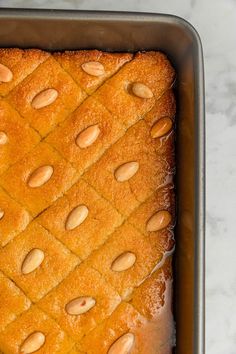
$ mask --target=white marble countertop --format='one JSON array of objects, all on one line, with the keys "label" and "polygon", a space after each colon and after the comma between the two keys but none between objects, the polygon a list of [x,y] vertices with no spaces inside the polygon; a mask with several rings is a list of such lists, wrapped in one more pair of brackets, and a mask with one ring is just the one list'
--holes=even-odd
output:
[{"label": "white marble countertop", "polygon": [[60,8],[126,10],[171,13],[183,17],[192,23],[199,32],[203,43],[205,63],[206,83],[206,107],[207,113],[206,117],[207,149],[207,201],[206,264],[206,346],[208,354],[236,354],[236,315],[234,306],[236,302],[236,258],[234,254],[236,246],[236,223],[234,223],[234,214],[236,210],[236,78],[236,0],[165,0],[161,1],[151,0],[121,0],[117,1],[101,0],[87,0],[75,1],[57,0],[53,1],[43,0],[34,1],[20,0],[11,1],[0,0],[0,6]]}]

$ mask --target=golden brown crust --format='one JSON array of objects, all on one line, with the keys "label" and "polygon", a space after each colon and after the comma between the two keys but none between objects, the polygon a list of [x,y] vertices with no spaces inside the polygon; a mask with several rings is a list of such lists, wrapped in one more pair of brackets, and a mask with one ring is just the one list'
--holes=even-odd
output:
[{"label": "golden brown crust", "polygon": [[[133,54],[123,53],[109,53],[103,52],[96,50],[91,50],[87,51],[85,50],[83,51],[67,51],[60,53],[55,53],[53,56],[60,64],[73,78],[79,85],[83,89],[89,94],[91,94],[106,80],[111,76],[115,74],[124,64],[132,59]],[[81,65],[90,62],[98,62],[102,64],[104,68],[104,74],[98,77],[87,74],[83,69]]]},{"label": "golden brown crust", "polygon": [[[167,252],[172,250],[174,246],[174,239],[173,228],[175,224],[175,205],[173,189],[174,188],[173,184],[168,184],[168,185],[158,190],[136,210],[128,217],[128,222],[134,226],[143,234],[150,238],[150,240],[158,238],[159,245],[163,253]],[[157,212],[162,210],[167,210],[171,213],[172,217],[172,222],[165,228],[161,230],[151,232],[147,230],[147,223],[150,218]]]},{"label": "golden brown crust", "polygon": [[0,204],[1,210],[4,214],[0,221],[0,246],[4,246],[10,241],[18,234],[24,230],[30,222],[31,218],[29,214],[21,205],[16,202],[11,198],[0,188]]},{"label": "golden brown crust", "polygon": [[149,277],[145,281],[139,288],[135,289],[131,303],[148,321],[144,326],[138,329],[136,336],[138,341],[136,350],[134,350],[134,353],[149,353],[154,354],[157,352],[163,354],[171,353],[174,342],[174,331],[175,333],[172,309],[172,270],[171,257],[169,257],[162,266]]},{"label": "golden brown crust", "polygon": [[28,152],[40,141],[40,137],[38,133],[34,131],[14,109],[4,100],[0,100],[0,132],[7,132],[7,144],[1,146],[0,153],[0,174],[4,172],[11,165],[18,161]]},{"label": "golden brown crust", "polygon": [[[57,238],[61,241],[71,250],[75,253],[82,259],[86,259],[91,253],[95,249],[101,246],[108,238],[115,228],[121,224],[123,220],[122,216],[104,199],[99,196],[94,189],[90,187],[87,183],[82,180],[80,180],[65,195],[39,216],[37,221],[53,234]],[[67,230],[65,228],[66,221],[71,211],[77,206],[84,204],[88,209],[88,216],[85,221],[81,224],[79,229],[83,237],[78,237],[78,228]]]},{"label": "golden brown crust", "polygon": [[[150,137],[150,129],[143,120],[142,120],[127,130],[125,135],[106,152],[99,161],[94,163],[92,167],[84,175],[85,180],[95,187],[98,192],[107,199],[123,214],[127,216],[144,201],[151,196],[154,191],[168,183],[174,173],[173,147],[172,138],[167,139],[160,147],[160,142]],[[138,173],[134,175],[132,179],[121,183],[114,178],[114,172],[119,166],[128,161],[135,161],[139,163],[139,169]]]},{"label": "golden brown crust", "polygon": [[166,290],[167,290],[168,282],[172,281],[172,258],[168,257],[165,261],[163,265],[161,266],[154,272],[137,288],[133,291],[132,297],[131,304],[138,310],[140,314],[149,319],[155,319],[162,310],[165,305],[165,298],[167,294],[165,294]]},{"label": "golden brown crust", "polygon": [[150,112],[148,112],[144,118],[148,125],[152,125],[161,118],[164,117],[169,117],[174,121],[176,110],[176,104],[173,89],[169,89],[161,96],[159,100],[157,100],[154,106]]},{"label": "golden brown crust", "polygon": [[[59,286],[55,291],[53,291],[41,301],[38,304],[43,310],[50,314],[73,339],[79,341],[84,335],[90,331],[105,319],[111,315],[111,314],[120,303],[120,298],[117,292],[112,288],[110,284],[106,282],[98,272],[84,263],[75,269],[73,273],[68,276]],[[72,316],[67,313],[65,309],[66,304],[70,301],[86,294],[96,299],[96,305],[90,310],[82,315]],[[55,307],[55,302],[58,305]]]},{"label": "golden brown crust", "polygon": [[[45,295],[54,287],[71,271],[72,271],[79,262],[78,257],[74,256],[69,250],[58,241],[46,230],[35,222],[33,222],[25,231],[15,238],[14,242],[10,243],[0,251],[0,269],[18,284],[29,297],[32,301],[36,302]],[[31,273],[26,276],[22,273],[22,265],[25,258],[33,248],[37,248],[43,251],[45,255],[45,260],[42,264],[36,271]]]},{"label": "golden brown crust", "polygon": [[[113,343],[120,337],[126,333],[135,333],[146,321],[131,305],[124,302],[115,310],[111,316],[100,325],[98,326],[82,340],[81,344],[86,353],[93,354],[101,353],[102,354],[106,354]],[[93,343],[91,346],[91,342]]]},{"label": "golden brown crust", "polygon": [[173,345],[173,333],[174,329],[173,324],[171,303],[167,300],[168,291],[171,291],[172,272],[171,265],[171,258],[168,258],[162,266],[142,283],[133,293],[132,299],[129,304],[124,302],[118,306],[111,316],[82,339],[81,344],[86,353],[97,354],[97,353],[106,354],[112,344],[120,337],[126,333],[131,333],[135,335],[135,345],[131,353],[149,353],[153,354],[157,353],[171,353],[171,349]]},{"label": "golden brown crust", "polygon": [[[119,228],[118,228],[105,244],[105,245],[92,254],[88,261],[91,266],[99,271],[112,286],[117,289],[120,295],[125,299],[129,297],[135,287],[139,285],[153,270],[163,257],[163,253],[159,246],[159,242],[157,238],[150,240],[144,236],[136,229],[127,223],[126,223]],[[131,268],[126,271],[120,272],[114,272],[111,267],[112,263],[117,257],[125,252],[126,250],[135,254],[136,258],[135,264]]]},{"label": "golden brown crust", "polygon": [[85,352],[81,350],[79,345],[75,345],[67,354],[87,354]]},{"label": "golden brown crust", "polygon": [[1,316],[0,317],[0,331],[4,330],[5,327],[11,322],[15,320],[18,316],[29,308],[31,303],[30,301],[18,287],[7,277],[0,271],[0,292],[1,296],[0,309]]},{"label": "golden brown crust", "polygon": [[[7,98],[8,100],[21,115],[26,118],[33,128],[35,128],[43,137],[60,122],[64,120],[70,113],[76,109],[86,96],[86,95],[75,83],[72,79],[60,66],[52,57],[50,57],[28,77],[13,90]],[[58,93],[58,98],[52,104],[37,110],[32,107],[32,101],[35,96],[44,90],[49,88],[54,88]]]},{"label": "golden brown crust", "polygon": [[[102,156],[105,150],[111,146],[116,141],[125,133],[125,129],[109,112],[103,105],[96,101],[91,97],[81,104],[77,110],[63,123],[50,134],[46,139],[47,142],[52,145],[63,155],[65,159],[69,160],[79,173],[81,174],[91,165]],[[89,149],[81,149],[76,143],[76,139],[79,134],[87,128],[95,124],[99,126],[100,132],[99,138],[91,145]]]},{"label": "golden brown crust", "polygon": [[0,345],[4,353],[9,354],[13,354],[18,353],[21,345],[28,336],[30,332],[31,333],[35,332],[35,329],[45,334],[46,338],[46,341],[43,347],[40,351],[43,354],[52,353],[59,354],[63,354],[69,350],[72,347],[73,343],[65,333],[59,326],[56,322],[52,320],[49,316],[35,306],[33,306],[15,321],[10,324],[0,335]]},{"label": "golden brown crust", "polygon": [[14,48],[13,49],[1,48],[0,51],[0,63],[7,66],[11,70],[13,74],[13,79],[9,82],[5,83],[1,83],[0,88],[0,96],[5,96],[16,86],[29,75],[42,63],[51,55],[47,52],[36,49],[25,50]]},{"label": "golden brown crust", "polygon": [[38,331],[45,340],[37,353],[74,354],[107,354],[111,346],[122,336],[127,334],[132,346],[132,354],[170,354],[173,343],[172,288],[172,272],[171,257],[174,247],[175,204],[173,178],[175,172],[174,133],[176,105],[172,87],[175,76],[174,70],[166,56],[161,52],[117,53],[107,53],[95,50],[75,51],[51,54],[38,50],[0,49],[0,143],[0,293],[4,295],[0,305],[0,350],[5,354],[17,354],[28,336]]},{"label": "golden brown crust", "polygon": [[[127,127],[133,124],[143,117],[155,104],[155,99],[159,99],[165,91],[169,89],[173,82],[174,78],[174,71],[166,57],[166,56],[158,52],[148,52],[146,53],[140,53],[136,54],[133,60],[123,67],[121,69],[116,75],[109,80],[94,94],[94,98],[98,100]],[[131,91],[132,85],[135,82],[140,82],[148,86],[152,90],[154,97],[150,99],[142,99],[133,95]]]},{"label": "golden brown crust", "polygon": [[[25,155],[23,159],[10,168],[6,173],[2,175],[1,184],[15,200],[17,200],[24,205],[34,215],[36,215],[46,208],[65,192],[68,188],[69,189],[76,180],[76,172],[67,161],[62,159],[58,153],[48,145],[43,142],[38,145],[29,153]],[[49,181],[40,188],[31,188],[28,182],[31,175],[37,168],[46,165],[53,166],[53,174]]]}]

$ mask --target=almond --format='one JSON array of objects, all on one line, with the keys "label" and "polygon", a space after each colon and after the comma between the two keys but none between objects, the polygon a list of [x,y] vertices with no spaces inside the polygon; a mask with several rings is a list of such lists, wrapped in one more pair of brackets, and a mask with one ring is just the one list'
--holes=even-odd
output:
[{"label": "almond", "polygon": [[69,214],[67,218],[65,226],[66,230],[72,230],[74,229],[84,222],[88,215],[88,208],[84,205],[78,205],[80,206],[76,206]]},{"label": "almond", "polygon": [[134,176],[137,172],[139,168],[139,163],[135,161],[131,162],[128,162],[118,167],[115,172],[115,177],[118,182],[123,182],[128,180]]},{"label": "almond", "polygon": [[108,352],[108,354],[130,354],[133,347],[134,346],[135,338],[134,334],[130,333],[126,333],[115,341],[110,348]]},{"label": "almond", "polygon": [[94,125],[89,127],[84,130],[77,136],[76,140],[76,144],[81,148],[86,148],[94,143],[97,139],[100,133],[100,129],[99,129],[98,125]]},{"label": "almond", "polygon": [[6,66],[2,64],[0,64],[0,82],[6,83],[11,81],[13,77],[13,74],[11,70]]},{"label": "almond", "polygon": [[3,218],[5,213],[4,210],[0,209],[0,220]]},{"label": "almond", "polygon": [[45,335],[41,332],[34,332],[26,338],[20,349],[22,354],[27,354],[32,353],[38,350],[44,345],[45,341]]},{"label": "almond", "polygon": [[162,210],[157,212],[148,220],[146,227],[147,231],[153,232],[151,231],[157,231],[162,229],[166,227],[171,221],[171,214],[166,210]]},{"label": "almond", "polygon": [[0,132],[0,145],[5,145],[7,143],[8,139],[7,134],[5,132],[1,131]]},{"label": "almond", "polygon": [[91,62],[87,62],[83,64],[82,63],[82,68],[87,74],[98,77],[99,76],[101,76],[105,74],[105,70],[103,65],[99,62],[93,61],[89,61]]},{"label": "almond", "polygon": [[22,268],[21,269],[23,274],[28,274],[32,272],[40,266],[44,259],[44,253],[42,250],[38,249],[35,248],[30,251],[25,258],[22,264]]},{"label": "almond", "polygon": [[38,168],[30,175],[28,182],[28,186],[32,188],[36,188],[41,186],[45,184],[51,177],[53,173],[53,167],[49,165],[45,165]]},{"label": "almond", "polygon": [[95,306],[96,302],[94,298],[90,297],[79,297],[75,299],[74,299],[68,303],[67,302],[66,308],[66,312],[71,315],[80,315],[85,313]]},{"label": "almond", "polygon": [[159,119],[153,126],[151,130],[151,137],[154,138],[159,138],[163,136],[168,133],[171,129],[173,124],[171,119],[168,117],[164,117],[160,119]]},{"label": "almond", "polygon": [[132,267],[134,264],[136,260],[136,257],[134,253],[129,252],[125,252],[116,258],[113,262],[111,268],[114,271],[119,272],[124,271]]},{"label": "almond", "polygon": [[33,99],[31,104],[34,109],[39,109],[47,106],[51,104],[57,99],[58,95],[58,91],[52,88],[50,88],[45,90],[44,90],[37,94]]},{"label": "almond", "polygon": [[149,99],[153,97],[153,94],[149,87],[148,87],[144,84],[137,82],[132,85],[132,92],[133,92],[135,96],[146,99]]}]

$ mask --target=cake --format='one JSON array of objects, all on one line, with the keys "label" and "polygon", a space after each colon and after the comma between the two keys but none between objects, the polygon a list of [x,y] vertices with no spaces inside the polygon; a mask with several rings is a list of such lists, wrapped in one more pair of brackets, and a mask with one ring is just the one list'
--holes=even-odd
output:
[{"label": "cake", "polygon": [[0,49],[0,298],[0,352],[7,354],[41,353],[48,354],[168,354],[172,352],[174,333],[172,309],[172,255],[174,248],[175,198],[173,177],[175,172],[174,130],[175,118],[175,99],[173,91],[175,72],[167,57],[162,52],[110,53],[96,50],[59,52],[51,53],[35,49],[14,49]]}]

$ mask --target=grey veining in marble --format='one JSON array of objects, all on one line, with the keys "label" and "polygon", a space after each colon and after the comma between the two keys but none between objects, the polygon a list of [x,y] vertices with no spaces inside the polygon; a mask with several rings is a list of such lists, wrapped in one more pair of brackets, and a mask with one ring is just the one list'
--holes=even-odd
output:
[{"label": "grey veining in marble", "polygon": [[236,314],[235,310],[236,298],[236,192],[236,0],[164,0],[160,1],[150,0],[127,0],[111,1],[107,0],[57,1],[12,1],[0,0],[0,6],[55,8],[126,10],[172,13],[183,17],[192,23],[199,32],[203,43],[205,61],[206,81],[206,106],[207,114],[206,118],[207,140],[207,226],[206,243],[207,249],[206,258],[207,262],[206,275],[206,337],[208,354],[236,354]]}]

